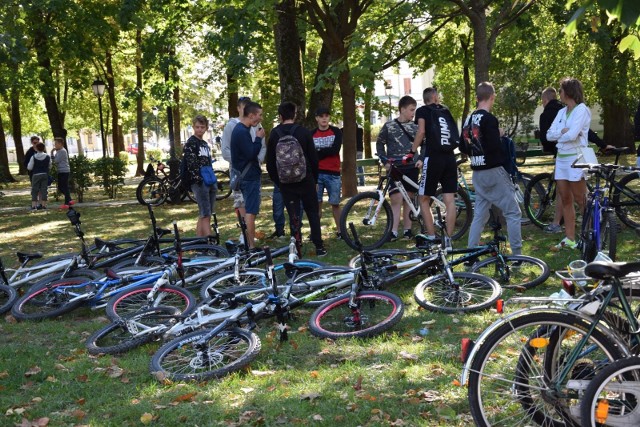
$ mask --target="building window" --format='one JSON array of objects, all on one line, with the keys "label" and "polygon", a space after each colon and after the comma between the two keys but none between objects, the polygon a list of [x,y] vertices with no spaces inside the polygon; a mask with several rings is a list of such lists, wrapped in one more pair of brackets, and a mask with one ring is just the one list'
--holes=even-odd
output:
[{"label": "building window", "polygon": [[404,94],[407,95],[411,94],[411,78],[404,78]]}]

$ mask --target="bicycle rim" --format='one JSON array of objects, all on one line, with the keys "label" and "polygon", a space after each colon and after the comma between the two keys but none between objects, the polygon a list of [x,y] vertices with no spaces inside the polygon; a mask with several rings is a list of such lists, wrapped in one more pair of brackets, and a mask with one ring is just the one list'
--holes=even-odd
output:
[{"label": "bicycle rim", "polygon": [[414,290],[414,297],[418,304],[424,308],[433,311],[450,313],[475,311],[487,308],[493,305],[500,296],[502,288],[492,279],[475,273],[453,272],[454,283],[451,283],[446,274],[440,274],[421,281]]},{"label": "bicycle rim", "polygon": [[384,244],[388,239],[391,230],[393,215],[390,206],[386,200],[379,201],[379,194],[375,192],[368,192],[358,194],[350,199],[345,205],[341,214],[340,223],[342,239],[353,249],[358,249],[351,232],[349,224],[353,222],[359,239],[365,250],[369,250],[377,248]]}]

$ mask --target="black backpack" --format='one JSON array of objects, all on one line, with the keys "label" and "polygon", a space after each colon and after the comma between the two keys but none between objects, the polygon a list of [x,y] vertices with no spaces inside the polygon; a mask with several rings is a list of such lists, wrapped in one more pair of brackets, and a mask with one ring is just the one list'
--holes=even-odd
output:
[{"label": "black backpack", "polygon": [[517,174],[518,170],[516,162],[516,152],[515,145],[514,141],[510,138],[506,136],[502,136],[501,141],[503,144],[503,150],[505,155],[505,159],[503,165],[504,169],[510,174],[508,175],[514,176]]},{"label": "black backpack", "polygon": [[425,133],[426,140],[430,147],[443,153],[452,153],[459,145],[460,141],[460,137],[457,125],[450,112],[445,106],[426,105],[430,113],[430,123],[426,124]]}]

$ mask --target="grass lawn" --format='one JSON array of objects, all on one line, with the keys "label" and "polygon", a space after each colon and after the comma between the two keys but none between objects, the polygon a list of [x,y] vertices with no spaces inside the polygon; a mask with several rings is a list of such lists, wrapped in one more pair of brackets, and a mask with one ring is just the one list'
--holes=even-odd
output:
[{"label": "grass lawn", "polygon": [[[258,333],[262,341],[262,352],[250,368],[222,379],[205,383],[161,383],[149,373],[149,361],[159,344],[153,343],[118,357],[90,357],[84,349],[85,337],[107,323],[105,314],[84,309],[51,321],[18,324],[10,315],[0,321],[0,425],[84,425],[101,426],[172,425],[227,426],[253,425],[384,426],[467,426],[472,423],[465,389],[454,384],[461,370],[459,355],[461,337],[474,338],[498,316],[492,311],[463,315],[434,314],[419,308],[412,295],[418,279],[393,285],[388,290],[398,294],[406,304],[405,316],[391,333],[369,340],[324,341],[311,336],[306,326],[311,310],[301,309],[294,312],[289,342],[279,343],[274,323],[267,321],[260,323]],[[79,243],[64,213],[56,209],[34,214],[28,214],[29,196],[17,190],[28,190],[23,180],[3,190],[6,195],[0,199],[0,207],[25,206],[25,211],[0,212],[0,255],[6,265],[15,265],[15,251],[41,251],[48,255],[79,250]],[[78,207],[87,238],[146,237],[150,231],[147,210],[139,204]],[[578,254],[569,250],[553,254],[549,250],[562,236],[548,235],[531,225],[523,227],[524,253],[544,259],[553,270],[565,268]],[[167,228],[174,218],[185,235],[194,236],[197,208],[195,204],[166,205],[155,210],[159,225]],[[344,265],[355,253],[336,237],[330,207],[326,206],[321,223],[329,254],[321,261]],[[230,199],[219,202],[217,212],[223,239],[237,238],[238,232]],[[637,260],[637,235],[624,228],[618,240],[619,260]],[[274,230],[271,214],[270,190],[265,189],[256,229],[268,236]],[[528,293],[547,295],[559,289],[560,283],[553,275],[545,284]],[[104,200],[100,189],[94,187],[86,196],[86,202]],[[135,198],[135,184],[124,188],[123,200]],[[389,247],[410,247],[410,241],[393,242]],[[306,258],[313,258],[313,247],[308,242]],[[263,239],[260,244],[284,245]],[[455,244],[465,245],[466,237]],[[505,291],[505,298],[514,293]]]}]

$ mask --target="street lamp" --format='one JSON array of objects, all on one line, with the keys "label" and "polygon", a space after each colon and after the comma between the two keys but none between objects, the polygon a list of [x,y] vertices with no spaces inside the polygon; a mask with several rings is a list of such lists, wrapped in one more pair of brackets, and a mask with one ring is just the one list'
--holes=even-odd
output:
[{"label": "street lamp", "polygon": [[97,79],[92,83],[92,88],[94,95],[98,97],[99,108],[101,137],[102,141],[103,157],[106,157],[107,153],[107,144],[104,133],[103,117],[101,99],[104,93],[106,87],[104,82],[98,79]]},{"label": "street lamp", "polygon": [[158,146],[159,148],[159,130],[158,117],[159,111],[158,107],[154,106],[152,109],[153,115],[155,116],[156,128],[156,143]]}]

